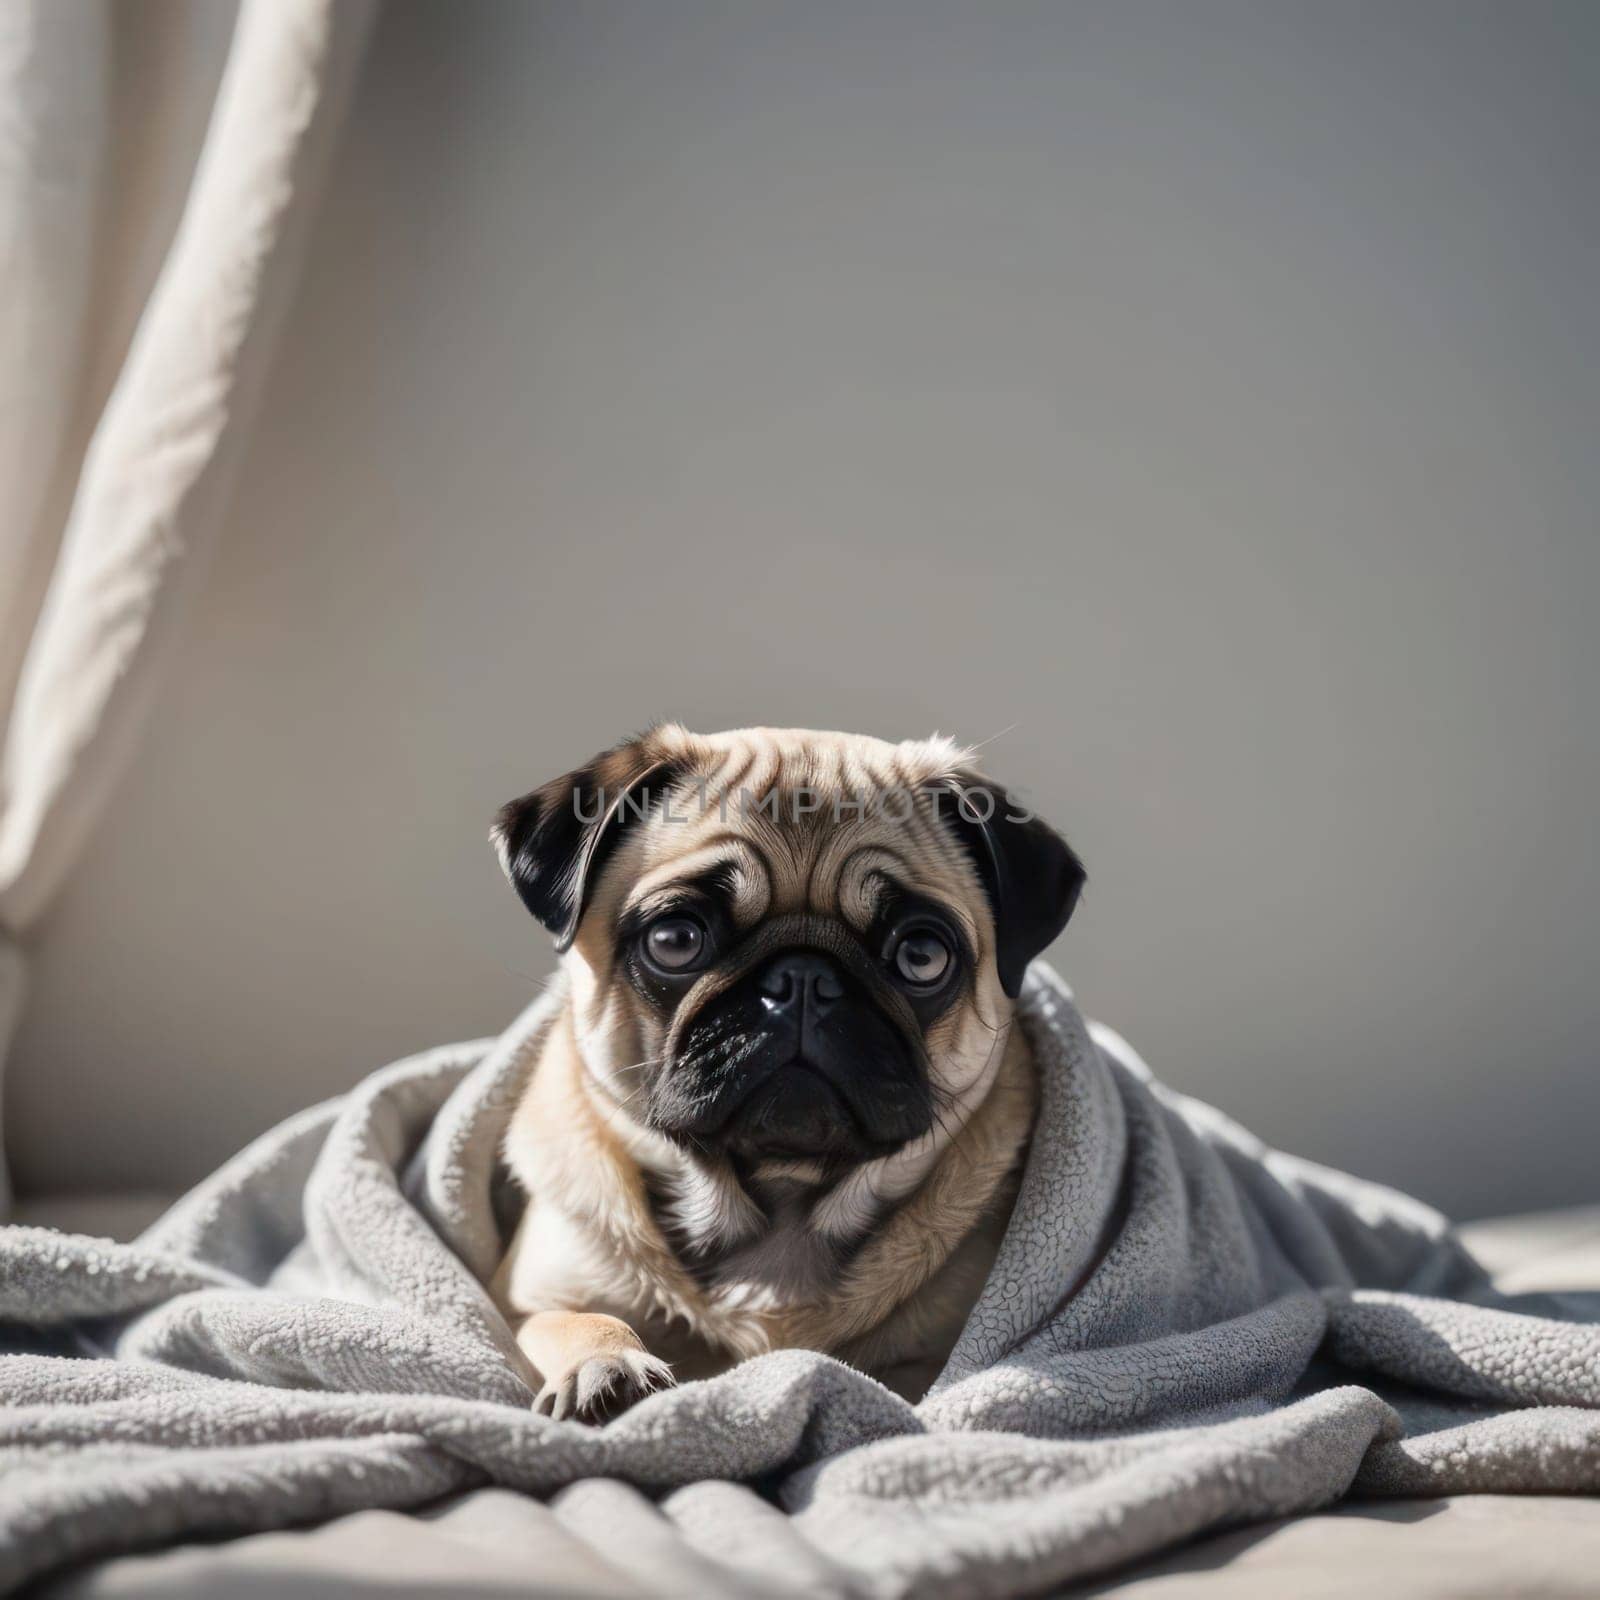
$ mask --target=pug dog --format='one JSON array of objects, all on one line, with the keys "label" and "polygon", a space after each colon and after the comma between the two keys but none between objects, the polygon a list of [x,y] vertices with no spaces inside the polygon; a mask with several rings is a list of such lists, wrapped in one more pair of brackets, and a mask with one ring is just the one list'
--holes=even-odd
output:
[{"label": "pug dog", "polygon": [[653,1390],[780,1347],[831,1353],[914,1401],[945,1362],[992,1264],[1016,1191],[1037,1105],[1035,1067],[1012,1012],[1027,965],[1068,923],[1085,876],[1068,844],[978,773],[970,754],[943,737],[897,744],[849,734],[760,728],[705,736],[664,724],[503,807],[491,835],[511,884],[563,954],[560,1003],[509,1123],[503,1154],[527,1201],[492,1288],[536,1380],[538,1409],[554,1417],[601,1423]]}]

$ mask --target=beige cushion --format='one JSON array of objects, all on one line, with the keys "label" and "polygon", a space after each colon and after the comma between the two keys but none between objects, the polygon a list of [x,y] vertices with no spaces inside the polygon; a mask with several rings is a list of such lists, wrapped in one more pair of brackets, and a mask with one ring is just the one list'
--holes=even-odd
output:
[{"label": "beige cushion", "polygon": [[1258,1525],[1203,1540],[1075,1593],[1118,1595],[1121,1600],[1305,1600],[1365,1595],[1374,1600],[1501,1600],[1518,1596],[1552,1599],[1600,1594],[1600,1498],[1482,1495],[1427,1501],[1350,1502],[1329,1513]]}]

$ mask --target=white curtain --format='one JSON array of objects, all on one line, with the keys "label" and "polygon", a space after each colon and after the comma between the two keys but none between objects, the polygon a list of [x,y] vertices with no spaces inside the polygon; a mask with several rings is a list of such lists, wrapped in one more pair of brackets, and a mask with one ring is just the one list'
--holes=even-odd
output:
[{"label": "white curtain", "polygon": [[[131,753],[196,595],[203,559],[225,523],[229,484],[248,435],[321,181],[377,3],[370,0],[56,0],[0,0],[0,779],[0,1071],[23,1001],[26,937],[71,869]],[[0,1209],[9,1198],[0,1159]]]}]

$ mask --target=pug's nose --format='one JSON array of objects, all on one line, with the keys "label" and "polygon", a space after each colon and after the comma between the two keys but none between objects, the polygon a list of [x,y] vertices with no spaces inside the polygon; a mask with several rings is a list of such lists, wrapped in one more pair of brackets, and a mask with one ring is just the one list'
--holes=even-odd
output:
[{"label": "pug's nose", "polygon": [[794,951],[780,954],[758,976],[758,987],[768,1011],[775,1014],[818,1020],[846,994],[845,985],[839,969],[831,959],[821,953],[809,951]]}]

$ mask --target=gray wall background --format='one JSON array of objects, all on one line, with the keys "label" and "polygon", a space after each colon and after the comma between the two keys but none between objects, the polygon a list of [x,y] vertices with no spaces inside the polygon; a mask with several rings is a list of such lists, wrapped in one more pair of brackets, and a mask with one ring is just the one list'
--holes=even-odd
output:
[{"label": "gray wall background", "polygon": [[33,1007],[7,1085],[16,1171],[33,1190],[188,1182],[270,1121],[401,1053],[502,1025],[551,965],[545,941],[500,883],[482,834],[495,805],[658,714],[707,728],[761,721],[989,739],[990,766],[1062,826],[1091,864],[1091,891],[1056,953],[1089,1010],[1121,1028],[1163,1074],[1291,1149],[1408,1187],[1464,1215],[1597,1198],[1600,688],[1596,132],[1600,11],[1587,4],[1142,3],[396,4],[387,11],[199,630],[118,805],[42,939]]}]

